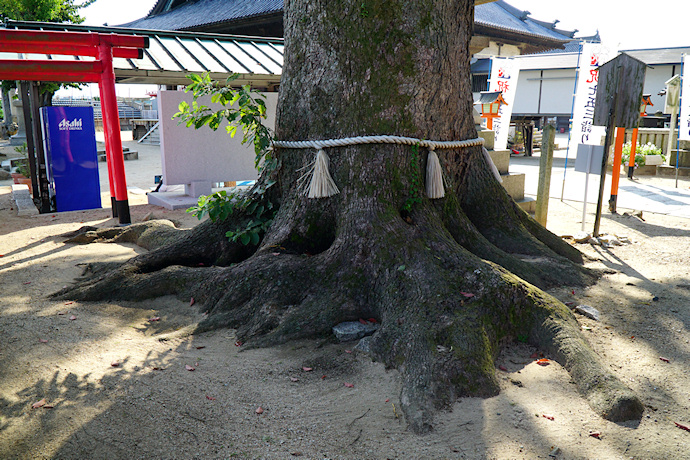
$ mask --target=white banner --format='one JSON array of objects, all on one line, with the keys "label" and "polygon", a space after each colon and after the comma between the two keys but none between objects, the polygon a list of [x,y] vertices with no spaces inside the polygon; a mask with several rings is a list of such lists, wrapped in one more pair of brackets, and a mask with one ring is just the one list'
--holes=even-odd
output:
[{"label": "white banner", "polygon": [[683,55],[682,63],[681,84],[681,104],[680,111],[679,134],[678,138],[681,140],[690,140],[690,71],[688,71],[688,66],[690,63],[690,59],[688,59],[688,55]]},{"label": "white banner", "polygon": [[577,144],[600,145],[601,137],[605,135],[605,127],[594,126],[592,123],[594,112],[598,80],[598,66],[603,63],[602,58],[603,49],[601,44],[582,43],[579,61],[578,78],[573,109],[570,137],[569,150],[577,152]]},{"label": "white banner", "polygon": [[505,150],[507,147],[507,142],[513,105],[514,103],[520,67],[519,61],[515,59],[491,57],[491,70],[489,88],[490,92],[502,91],[502,96],[507,105],[501,105],[499,109],[499,116],[493,122],[493,130],[495,133],[495,150]]}]

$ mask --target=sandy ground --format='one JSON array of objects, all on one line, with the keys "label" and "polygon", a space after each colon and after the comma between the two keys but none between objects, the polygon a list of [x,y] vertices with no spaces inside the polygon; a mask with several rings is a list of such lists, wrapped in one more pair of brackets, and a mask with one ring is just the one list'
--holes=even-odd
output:
[{"label": "sandy ground", "polygon": [[[313,458],[373,459],[396,458],[549,458],[689,458],[690,434],[673,424],[690,425],[690,264],[690,220],[645,212],[642,219],[604,213],[602,231],[630,237],[632,244],[607,249],[585,245],[577,246],[593,259],[588,265],[612,270],[597,285],[586,289],[564,286],[550,292],[563,301],[593,306],[601,312],[600,322],[577,316],[590,343],[616,375],[639,394],[647,408],[641,422],[615,424],[597,416],[577,392],[567,372],[558,364],[539,367],[530,356],[539,351],[520,343],[509,346],[495,362],[503,392],[490,399],[464,398],[437,416],[434,432],[420,436],[407,431],[399,407],[399,374],[352,351],[355,343],[338,344],[305,341],[274,348],[241,352],[230,329],[188,337],[179,332],[201,318],[196,308],[171,296],[141,303],[53,301],[46,296],[78,278],[85,263],[102,260],[124,260],[144,250],[128,244],[65,245],[59,235],[84,225],[108,226],[115,223],[108,209],[17,218],[5,183],[0,189],[0,458],[120,459]],[[576,203],[551,200],[548,227],[559,235],[578,231],[582,208]],[[136,223],[151,211],[156,218],[170,218],[182,226],[194,225],[195,219],[181,211],[167,211],[144,204],[145,196],[131,194],[132,218]]]}]

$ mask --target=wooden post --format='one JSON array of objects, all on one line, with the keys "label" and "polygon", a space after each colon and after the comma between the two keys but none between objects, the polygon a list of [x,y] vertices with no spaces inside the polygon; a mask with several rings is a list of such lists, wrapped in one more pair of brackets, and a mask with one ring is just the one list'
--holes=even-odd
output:
[{"label": "wooden post", "polygon": [[547,220],[548,207],[550,192],[550,183],[553,159],[553,151],[556,128],[550,124],[544,127],[541,149],[540,159],[539,180],[538,185],[536,206],[535,215],[535,220],[545,227]]}]

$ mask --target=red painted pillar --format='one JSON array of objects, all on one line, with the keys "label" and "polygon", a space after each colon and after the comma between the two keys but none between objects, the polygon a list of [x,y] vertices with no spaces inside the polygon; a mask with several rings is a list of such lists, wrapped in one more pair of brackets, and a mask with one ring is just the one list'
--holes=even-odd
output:
[{"label": "red painted pillar", "polygon": [[622,151],[625,134],[625,128],[617,127],[616,130],[616,134],[614,152],[614,157],[612,173],[612,179],[611,194],[609,202],[609,208],[612,213],[616,213],[617,200],[619,183],[621,165]]},{"label": "red painted pillar", "polygon": [[115,76],[113,66],[112,47],[110,43],[103,43],[103,38],[98,47],[99,53],[98,58],[104,67],[99,84],[106,146],[106,154],[110,181],[111,197],[113,204],[113,216],[119,217],[119,223],[125,225],[131,223],[125,175],[124,161],[120,131],[119,117],[115,89]]}]

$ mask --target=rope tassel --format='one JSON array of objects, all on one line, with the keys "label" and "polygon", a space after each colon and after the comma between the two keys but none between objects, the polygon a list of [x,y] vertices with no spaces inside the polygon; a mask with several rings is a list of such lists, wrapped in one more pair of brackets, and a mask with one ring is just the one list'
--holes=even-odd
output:
[{"label": "rope tassel", "polygon": [[431,199],[439,199],[444,197],[445,193],[441,167],[439,159],[433,147],[430,147],[427,161],[426,182],[426,194]]},{"label": "rope tassel", "polygon": [[325,198],[340,193],[338,188],[332,178],[329,172],[329,158],[321,147],[317,153],[312,176],[307,194],[308,198]]}]

